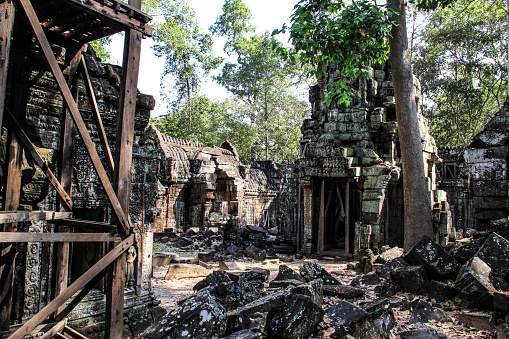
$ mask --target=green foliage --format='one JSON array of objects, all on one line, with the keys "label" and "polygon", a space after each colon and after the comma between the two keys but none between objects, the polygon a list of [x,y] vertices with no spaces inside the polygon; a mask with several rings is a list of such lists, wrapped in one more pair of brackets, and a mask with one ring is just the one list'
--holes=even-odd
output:
[{"label": "green foliage", "polygon": [[446,8],[437,10],[429,14],[429,22],[420,37],[421,41],[414,57],[414,71],[421,80],[426,106],[425,114],[430,120],[431,130],[439,146],[467,146],[474,136],[482,130],[487,120],[497,112],[507,95],[507,52],[504,41],[507,30],[506,11],[505,4],[501,2],[487,2],[479,0],[459,0]]},{"label": "green foliage", "polygon": [[[343,1],[325,0],[300,0],[294,8],[294,13],[291,17],[290,40],[296,50],[290,51],[280,46],[274,45],[279,54],[292,60],[299,59],[302,63],[311,64],[318,79],[324,75],[329,63],[336,65],[342,77],[330,85],[326,94],[326,102],[329,106],[333,99],[339,104],[349,105],[352,97],[359,93],[353,92],[349,84],[350,79],[357,79],[367,75],[367,67],[374,63],[382,63],[388,59],[389,45],[389,34],[393,24],[390,18],[390,14],[385,5],[377,5],[367,0],[353,1],[350,5]],[[274,30],[273,35],[286,31],[288,27],[284,26],[281,30]]]},{"label": "green foliage", "polygon": [[252,17],[250,10],[241,0],[226,0],[223,6],[223,13],[219,16],[214,24],[209,29],[214,36],[223,37],[227,37],[228,39],[223,49],[230,54],[235,49],[233,45],[240,39],[244,37],[244,33],[254,32],[254,28],[250,26],[250,21]]},{"label": "green foliage", "polygon": [[307,113],[307,104],[296,95],[292,90],[294,82],[298,82],[301,69],[296,63],[287,62],[272,49],[273,45],[279,42],[268,34],[260,36],[255,35],[248,39],[246,38],[239,39],[232,45],[238,56],[236,63],[226,63],[216,80],[231,93],[235,96],[237,103],[237,111],[250,125],[253,133],[251,158],[259,159],[293,160],[297,157],[298,141],[300,136],[299,127]]},{"label": "green foliage", "polygon": [[172,0],[160,1],[150,0],[145,2],[145,11],[163,16],[163,21],[156,21],[152,23],[154,30],[154,48],[156,55],[165,58],[165,67],[163,76],[169,76],[173,78],[175,87],[171,94],[176,94],[176,98],[173,102],[174,106],[179,108],[186,104],[199,89],[200,79],[211,70],[219,66],[222,59],[212,56],[212,41],[211,34],[201,34],[194,10],[190,8],[185,0]]},{"label": "green foliage", "polygon": [[102,62],[107,62],[110,60],[111,56],[110,52],[108,51],[107,47],[111,42],[112,40],[110,36],[103,38],[90,42],[89,45],[93,48],[97,55],[101,58]]},{"label": "green foliage", "polygon": [[267,191],[264,185],[259,185],[259,189],[258,187],[259,192],[264,193]]}]

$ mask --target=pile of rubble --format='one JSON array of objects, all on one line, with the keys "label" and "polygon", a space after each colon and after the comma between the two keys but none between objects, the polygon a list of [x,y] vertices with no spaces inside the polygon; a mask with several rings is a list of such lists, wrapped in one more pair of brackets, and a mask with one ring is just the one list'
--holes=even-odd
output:
[{"label": "pile of rubble", "polygon": [[[448,328],[457,327],[456,337],[467,337],[471,327],[477,330],[477,337],[488,337],[496,333],[497,338],[507,338],[509,334],[508,318],[509,310],[509,241],[496,233],[478,235],[451,244],[444,249],[426,236],[407,253],[398,248],[387,249],[377,257],[369,253],[356,265],[350,264],[351,270],[329,273],[314,260],[305,260],[299,272],[281,264],[277,277],[270,281],[268,270],[257,268],[241,271],[227,267],[217,271],[207,271],[207,277],[194,286],[195,294],[178,302],[161,321],[140,336],[147,338],[225,338],[234,339],[265,338],[393,338],[440,338],[455,337]],[[339,275],[348,276],[347,280],[334,277]]]}]

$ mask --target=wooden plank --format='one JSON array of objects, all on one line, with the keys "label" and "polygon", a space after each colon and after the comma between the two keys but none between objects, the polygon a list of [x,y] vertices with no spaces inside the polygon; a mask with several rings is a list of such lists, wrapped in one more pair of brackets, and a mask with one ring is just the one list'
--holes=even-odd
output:
[{"label": "wooden plank", "polygon": [[12,33],[14,25],[15,9],[14,3],[11,1],[4,1],[0,3],[0,131],[2,126],[4,106],[5,103],[8,65],[10,53],[11,41]]},{"label": "wooden plank", "polygon": [[66,326],[64,329],[64,334],[66,334],[75,339],[87,339],[89,338],[76,331],[71,328],[70,328]]},{"label": "wooden plank", "polygon": [[17,232],[0,232],[0,243],[15,243],[38,242],[109,242],[114,241],[119,242],[123,239],[120,236],[107,233],[39,233]]},{"label": "wooden plank", "polygon": [[346,184],[345,197],[345,208],[346,212],[345,227],[345,253],[350,253],[351,244],[350,243],[350,220],[351,216],[350,209],[350,182],[349,180]]},{"label": "wooden plank", "polygon": [[[9,328],[13,301],[13,284],[15,256],[15,247],[12,245],[0,246],[0,329],[5,330]],[[21,174],[23,159],[23,149],[11,128],[9,128],[8,139],[9,148],[7,176],[4,199],[4,209],[8,211],[18,209],[21,189]],[[28,75],[19,63],[15,63],[13,75],[16,80],[12,82],[11,92],[12,94],[12,108],[16,114],[24,118],[26,110],[26,106],[28,90]],[[0,225],[0,230],[7,232],[15,232],[17,228],[17,223],[7,224]]]},{"label": "wooden plank", "polygon": [[64,225],[76,227],[85,229],[90,230],[97,230],[105,232],[114,233],[117,231],[117,227],[114,225],[108,223],[102,222],[93,221],[85,220],[70,218],[61,218],[63,219],[54,220],[54,223],[60,225]]},{"label": "wooden plank", "polygon": [[[42,211],[2,211],[0,214],[0,224],[5,223],[9,223],[29,221],[53,220],[72,217],[72,212],[64,212]],[[4,229],[4,233],[5,232],[10,230]]]},{"label": "wooden plank", "polygon": [[12,127],[25,148],[31,156],[35,162],[41,169],[51,184],[55,189],[60,197],[62,199],[69,209],[72,209],[72,200],[58,181],[46,162],[39,153],[12,114],[7,110],[7,116],[9,119],[10,127]]},{"label": "wooden plank", "polygon": [[319,252],[325,251],[324,250],[324,227],[325,227],[324,223],[325,213],[324,214],[325,206],[325,200],[324,196],[325,192],[325,180],[322,180],[321,188],[320,203],[319,227],[319,238],[320,236],[319,245]]},{"label": "wooden plank", "polygon": [[[153,32],[152,27],[148,26],[136,19],[132,18],[127,14],[109,7],[93,1],[68,0],[68,4],[73,4],[81,9],[86,11],[99,18],[115,26],[122,26],[123,29],[132,29],[137,31],[146,36],[152,36]],[[149,15],[143,14],[143,16],[152,19]]]},{"label": "wooden plank", "polygon": [[84,80],[87,91],[91,105],[97,127],[102,149],[105,154],[106,158],[106,163],[110,171],[110,173],[114,173],[114,163],[113,156],[110,149],[101,116],[100,115],[98,104],[95,96],[93,87],[90,78],[84,57],[82,55],[80,64],[84,76]]},{"label": "wooden plank", "polygon": [[13,339],[20,339],[29,333],[63,304],[98,274],[102,271],[123,254],[128,248],[134,244],[134,235],[131,235],[119,244],[111,251],[88,270],[65,290],[34,316],[13,334],[8,338]]},{"label": "wooden plank", "polygon": [[54,56],[50,45],[45,36],[36,14],[29,0],[20,0],[42,49],[49,63],[58,85],[67,104],[80,135],[95,168],[98,176],[119,221],[124,233],[128,234],[131,227],[130,221],[127,217],[122,208],[101,162],[94,144],[88,132],[77,106],[67,85],[63,75]]},{"label": "wooden plank", "polygon": [[63,319],[63,320],[59,322],[48,331],[42,335],[39,339],[49,339],[53,338],[54,335],[64,329],[64,328],[67,324],[67,319]]}]

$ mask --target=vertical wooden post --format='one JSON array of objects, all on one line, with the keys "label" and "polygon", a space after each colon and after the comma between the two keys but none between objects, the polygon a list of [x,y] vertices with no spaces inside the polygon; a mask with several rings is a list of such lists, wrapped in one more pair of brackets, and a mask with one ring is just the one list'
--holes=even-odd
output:
[{"label": "vertical wooden post", "polygon": [[[0,247],[0,328],[3,330],[8,329],[10,324],[12,307],[12,295],[14,275],[15,253],[15,247],[13,243]],[[23,160],[23,149],[11,128],[9,130],[9,145],[7,179],[5,190],[4,210],[9,211],[14,210],[18,210],[19,206],[21,183],[21,172]],[[13,95],[12,107],[14,114],[20,121],[24,121],[26,109],[26,96],[28,87],[27,76],[22,70],[21,65],[16,65],[14,71],[17,81],[13,81],[12,90]],[[17,228],[17,223],[5,224],[1,228],[3,232],[15,232]]]},{"label": "vertical wooden post", "polygon": [[14,25],[15,7],[12,0],[8,0],[0,3],[0,131],[1,131],[3,116],[6,92],[6,86],[8,66],[10,51],[12,31]]},{"label": "vertical wooden post", "polygon": [[[71,197],[73,169],[75,150],[75,146],[76,128],[69,110],[67,106],[63,113],[64,117],[64,127],[61,140],[60,171],[60,182],[66,193]],[[55,297],[68,287],[69,251],[69,242],[59,243],[55,243]],[[74,55],[70,62],[67,85],[71,86],[82,54],[83,49],[79,49]],[[79,90],[79,86],[76,78],[76,84],[74,90],[74,97],[77,103]],[[68,211],[68,207],[59,200],[59,211]],[[57,227],[57,231],[61,232],[70,231],[67,226],[61,225]],[[56,316],[64,310],[66,305],[62,305],[54,314]]]},{"label": "vertical wooden post", "polygon": [[350,209],[350,181],[346,181],[345,198],[345,210],[346,214],[345,223],[345,254],[351,253],[350,252],[350,220],[351,216]]},{"label": "vertical wooden post", "polygon": [[[125,37],[121,94],[121,100],[119,109],[115,158],[114,186],[122,208],[128,219],[131,179],[132,148],[134,137],[134,121],[136,104],[137,86],[142,36],[139,32],[132,30],[127,30]],[[106,338],[122,338],[124,305],[124,293],[126,269],[126,256],[124,252],[110,267],[107,292],[106,323]],[[137,8],[141,8],[141,0],[130,0],[129,4]]]},{"label": "vertical wooden post", "polygon": [[325,180],[322,180],[321,189],[320,202],[320,206],[319,227],[319,252],[323,252],[324,250],[324,236],[325,232],[324,230],[325,224],[324,226],[325,218]]}]

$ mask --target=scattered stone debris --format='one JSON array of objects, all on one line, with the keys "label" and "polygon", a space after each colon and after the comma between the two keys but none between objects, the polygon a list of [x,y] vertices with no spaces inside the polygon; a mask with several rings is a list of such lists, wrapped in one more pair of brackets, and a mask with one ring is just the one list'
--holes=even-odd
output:
[{"label": "scattered stone debris", "polygon": [[[429,238],[424,238],[405,255],[399,248],[390,248],[378,255],[370,256],[369,261],[375,263],[371,271],[364,274],[365,265],[353,265],[332,260],[305,260],[293,258],[291,262],[280,264],[278,256],[267,253],[279,262],[265,265],[243,251],[243,257],[213,254],[214,260],[207,263],[214,270],[194,286],[195,294],[177,303],[151,333],[162,331],[161,337],[226,338],[238,339],[261,338],[385,338],[508,338],[509,296],[505,270],[497,265],[496,275],[485,259],[493,265],[504,264],[505,259],[493,258],[486,259],[487,249],[494,246],[504,247],[506,239],[495,233],[488,236],[478,237],[469,241],[462,240],[460,248],[451,246],[449,253]],[[468,250],[460,253],[470,253],[471,257],[465,262],[455,259],[460,249],[474,243],[477,251]],[[207,311],[211,324],[201,327],[197,321],[202,309]],[[154,270],[167,270],[175,263]],[[199,330],[207,332],[207,336],[200,336]],[[214,313],[209,311],[213,306],[219,309]],[[250,244],[248,251],[257,251]],[[185,316],[175,316],[183,311]],[[485,239],[481,244],[477,239]]]}]

